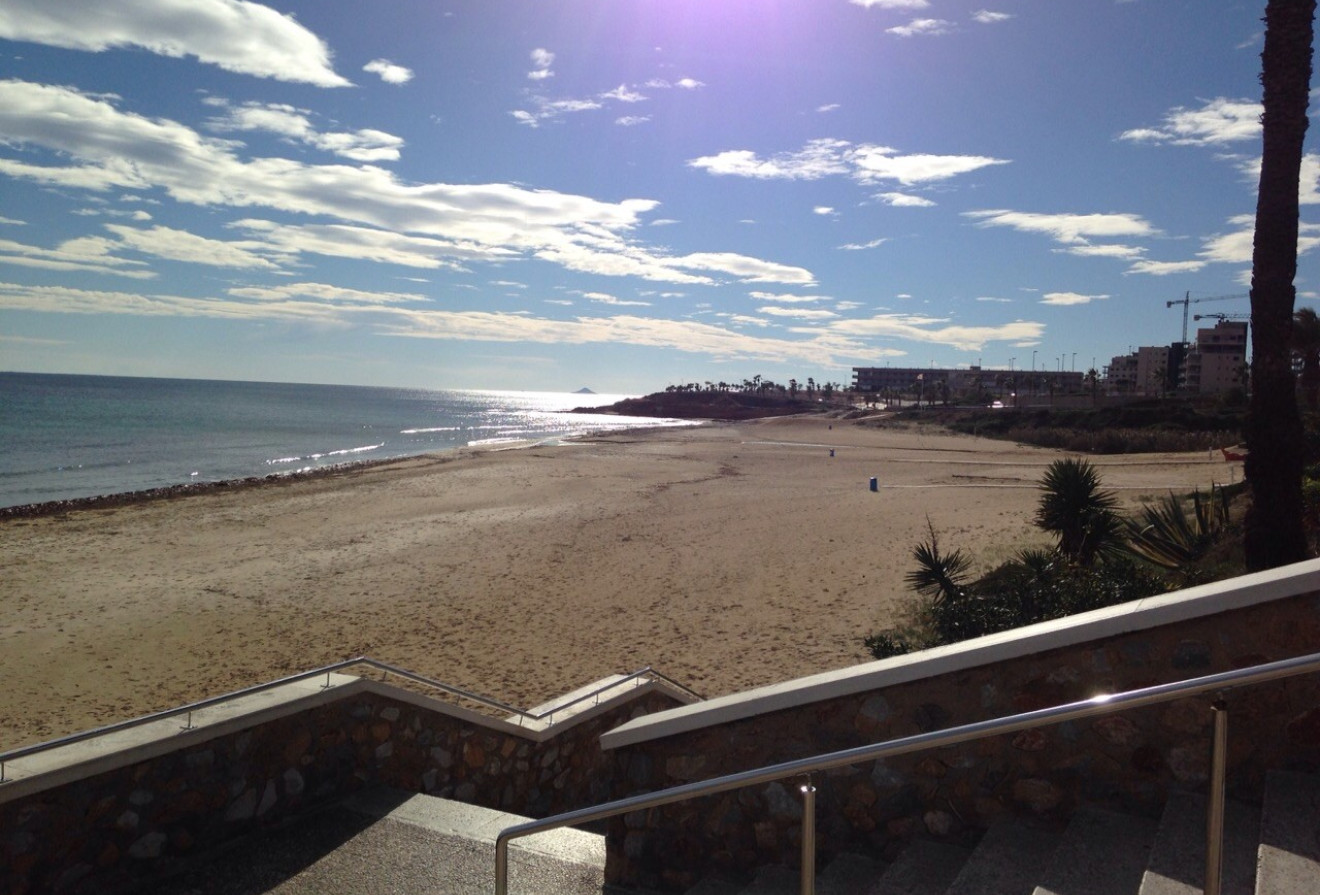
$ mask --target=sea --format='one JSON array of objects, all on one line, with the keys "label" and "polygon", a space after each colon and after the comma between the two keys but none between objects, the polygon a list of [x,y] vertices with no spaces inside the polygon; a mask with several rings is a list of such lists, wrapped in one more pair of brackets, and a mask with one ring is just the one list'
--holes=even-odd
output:
[{"label": "sea", "polygon": [[686,421],[568,412],[576,408],[606,406],[628,395],[519,391],[443,390],[303,384],[14,373],[0,373],[0,508],[188,485],[304,472],[331,466],[446,452],[472,446],[509,446],[555,442],[574,436],[632,428],[687,425]]}]

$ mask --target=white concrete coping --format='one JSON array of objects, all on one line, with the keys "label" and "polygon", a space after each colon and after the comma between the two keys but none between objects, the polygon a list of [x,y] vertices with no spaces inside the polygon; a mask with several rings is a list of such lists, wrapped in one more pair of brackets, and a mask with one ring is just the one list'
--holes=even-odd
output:
[{"label": "white concrete coping", "polygon": [[682,702],[690,702],[694,697],[657,679],[629,679],[616,674],[545,704],[536,713],[599,689],[598,699],[586,699],[536,723],[515,715],[497,718],[382,681],[339,672],[284,684],[270,689],[217,702],[190,712],[111,731],[4,762],[0,804],[173,752],[362,693],[370,693],[450,717],[483,728],[521,737],[535,743],[545,742],[586,721],[658,688]]},{"label": "white concrete coping", "polygon": [[1320,559],[1308,561],[1076,615],[937,648],[804,677],[640,717],[606,733],[601,739],[602,749],[619,748],[778,711],[996,663],[1052,650],[1310,593],[1320,593]]},{"label": "white concrete coping", "polygon": [[0,803],[6,802],[213,740],[225,735],[339,700],[361,691],[366,682],[353,675],[333,674],[298,681],[200,708],[188,715],[178,715],[116,730],[4,762],[4,783],[0,785]]}]

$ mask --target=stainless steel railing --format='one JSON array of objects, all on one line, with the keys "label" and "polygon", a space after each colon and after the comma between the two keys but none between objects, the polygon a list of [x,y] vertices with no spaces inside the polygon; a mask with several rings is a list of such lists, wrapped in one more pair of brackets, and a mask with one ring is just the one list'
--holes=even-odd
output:
[{"label": "stainless steel railing", "polygon": [[601,820],[618,815],[797,776],[806,776],[802,847],[803,855],[802,894],[814,895],[814,878],[807,875],[807,867],[815,868],[814,818],[807,813],[814,803],[810,774],[865,761],[951,746],[988,737],[1210,693],[1217,694],[1211,707],[1214,714],[1212,769],[1207,815],[1206,895],[1220,895],[1227,737],[1227,709],[1224,695],[1227,690],[1320,671],[1320,652],[1303,656],[1115,694],[1102,694],[1085,700],[795,760],[648,793],[508,827],[498,835],[496,843],[496,895],[508,895],[508,850],[511,840],[567,826]]},{"label": "stainless steel railing", "polygon": [[187,717],[185,729],[191,729],[193,712],[236,699],[268,691],[289,684],[325,676],[324,690],[332,687],[330,676],[335,672],[354,667],[364,666],[420,684],[451,696],[515,718],[520,727],[526,723],[553,722],[554,715],[593,699],[598,703],[602,694],[631,682],[638,687],[648,681],[661,681],[700,700],[700,695],[648,666],[597,687],[573,699],[540,712],[528,711],[406,670],[365,656],[360,656],[250,687],[128,720],[107,725],[0,753],[0,784],[10,782],[5,775],[6,764],[24,757],[120,731],[175,717]]}]

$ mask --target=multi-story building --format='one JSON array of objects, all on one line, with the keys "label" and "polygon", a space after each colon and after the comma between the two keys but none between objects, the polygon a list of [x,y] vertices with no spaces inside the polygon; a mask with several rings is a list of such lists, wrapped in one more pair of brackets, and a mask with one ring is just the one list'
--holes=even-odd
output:
[{"label": "multi-story building", "polygon": [[1198,329],[1195,345],[1188,353],[1183,382],[1184,389],[1190,394],[1217,394],[1244,385],[1246,361],[1248,323],[1220,320],[1214,327]]}]

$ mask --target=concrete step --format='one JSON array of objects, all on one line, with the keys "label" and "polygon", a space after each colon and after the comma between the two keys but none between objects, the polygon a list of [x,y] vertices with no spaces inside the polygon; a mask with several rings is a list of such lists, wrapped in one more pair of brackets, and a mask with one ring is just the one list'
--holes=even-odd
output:
[{"label": "concrete step", "polygon": [[864,895],[942,895],[955,879],[969,856],[970,849],[924,840],[915,840],[908,845],[870,888],[863,890]]},{"label": "concrete step", "polygon": [[945,895],[1029,895],[1043,876],[1062,837],[1060,832],[1024,819],[1012,818],[996,823],[988,829]]},{"label": "concrete step", "polygon": [[[357,796],[288,827],[239,842],[229,851],[151,891],[167,895],[475,895],[494,891],[494,838],[502,828],[526,820],[517,816],[427,796],[377,789]],[[510,892],[520,895],[602,895],[605,854],[603,837],[567,828],[518,841],[510,847]]]},{"label": "concrete step", "polygon": [[1152,820],[1084,807],[1075,813],[1066,830],[1039,885],[1033,891],[1033,895],[1131,895],[1138,892],[1158,825]]},{"label": "concrete step", "polygon": [[1267,779],[1262,815],[1257,871],[1257,895],[1312,895],[1320,890],[1320,779],[1295,773],[1275,771],[1270,773]]},{"label": "concrete step", "polygon": [[[1164,810],[1140,890],[1140,895],[1200,895],[1204,888],[1207,799],[1203,796],[1176,792],[1171,794]],[[1255,891],[1256,857],[1260,834],[1260,811],[1254,807],[1231,801],[1226,804],[1223,857],[1221,878],[1223,895],[1251,895]]]}]

